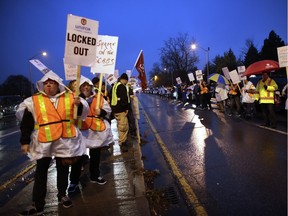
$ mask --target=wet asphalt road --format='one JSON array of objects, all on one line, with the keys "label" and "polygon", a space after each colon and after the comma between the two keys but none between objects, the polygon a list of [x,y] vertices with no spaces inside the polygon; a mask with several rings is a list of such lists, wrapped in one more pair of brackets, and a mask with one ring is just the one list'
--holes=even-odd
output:
[{"label": "wet asphalt road", "polygon": [[[238,118],[225,116],[216,110],[196,110],[189,105],[184,107],[183,104],[165,100],[155,95],[140,94],[139,98],[144,110],[148,115],[183,175],[197,196],[199,200],[209,215],[277,215],[287,215],[287,134],[285,134],[259,127],[252,122],[248,122]],[[9,119],[4,123],[0,121],[0,180],[1,184],[30,164],[27,156],[21,154],[19,142],[19,128],[15,119]],[[25,179],[20,179],[7,190],[2,191],[1,197],[7,198],[0,201],[1,205],[21,188],[25,186]]]},{"label": "wet asphalt road", "polygon": [[208,215],[235,216],[259,215],[264,216],[279,215],[287,215],[287,134],[261,127],[251,121],[246,121],[240,118],[226,116],[220,113],[216,109],[210,110],[198,110],[171,100],[161,99],[158,95],[142,94],[139,95],[139,100],[152,123],[168,149],[178,167],[201,203]]}]

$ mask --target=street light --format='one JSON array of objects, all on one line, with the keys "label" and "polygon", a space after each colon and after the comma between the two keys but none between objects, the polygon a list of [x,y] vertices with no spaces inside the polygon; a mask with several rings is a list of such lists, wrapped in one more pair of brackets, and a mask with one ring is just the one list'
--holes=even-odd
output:
[{"label": "street light", "polygon": [[206,60],[207,64],[206,62],[207,74],[207,79],[209,75],[209,55],[210,47],[209,47],[206,49],[205,49],[201,47],[196,45],[197,44],[192,44],[191,47],[192,50],[198,49],[196,48],[198,47],[205,51],[206,53]]},{"label": "street light", "polygon": [[43,56],[47,56],[47,52],[43,51],[43,52],[35,54],[35,55],[28,59],[29,67],[30,84],[31,86],[31,95],[33,95],[34,91],[32,80],[32,69],[31,65],[30,60],[32,60],[36,57],[40,55]]},{"label": "street light", "polygon": [[[173,72],[171,70],[171,85],[173,88]],[[165,73],[167,70],[167,68],[164,68]],[[169,74],[169,71],[168,72]]]}]

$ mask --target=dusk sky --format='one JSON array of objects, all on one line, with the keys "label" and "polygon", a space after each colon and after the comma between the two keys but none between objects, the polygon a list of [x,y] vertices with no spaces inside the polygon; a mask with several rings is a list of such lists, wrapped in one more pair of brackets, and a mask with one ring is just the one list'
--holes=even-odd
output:
[{"label": "dusk sky", "polygon": [[[105,0],[0,0],[0,6],[1,33],[0,48],[1,61],[0,66],[0,85],[4,82],[9,75],[17,75],[21,74],[29,78],[29,66],[28,59],[42,51],[46,51],[49,56],[37,58],[44,64],[64,79],[64,71],[63,60],[65,48],[65,43],[67,16],[69,14],[99,21],[99,29],[98,34],[102,35],[119,36],[119,42],[115,69],[119,69],[119,74],[132,69],[141,48],[144,53],[145,66],[148,77],[154,63],[160,62],[160,49],[169,38],[175,38],[181,33],[187,33],[191,39],[195,39],[198,45],[206,49],[210,47],[209,57],[211,61],[217,54],[222,55],[231,48],[238,58],[245,47],[245,39],[252,39],[259,50],[272,29],[284,40],[287,45],[287,0],[204,0],[200,1],[186,0]],[[196,65],[202,70],[206,62],[205,51],[198,49],[197,53],[201,61]],[[33,83],[42,78],[42,73],[32,65]],[[94,77],[89,69],[83,67],[82,74],[90,78]],[[135,68],[132,75],[138,74]]]}]

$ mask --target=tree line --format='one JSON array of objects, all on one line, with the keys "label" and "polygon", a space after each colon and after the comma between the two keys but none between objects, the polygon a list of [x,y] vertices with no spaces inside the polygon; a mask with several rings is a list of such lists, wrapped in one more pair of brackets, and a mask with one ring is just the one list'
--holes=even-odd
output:
[{"label": "tree line", "polygon": [[[150,81],[153,81],[154,86],[168,86],[175,85],[176,81],[175,78],[180,77],[183,82],[190,83],[187,73],[193,73],[198,69],[196,65],[199,61],[199,58],[196,53],[191,51],[191,44],[195,44],[195,39],[190,39],[187,33],[179,33],[177,37],[171,38],[164,42],[164,46],[160,50],[160,62],[154,63],[151,71],[150,72]],[[268,38],[264,39],[262,47],[259,51],[254,44],[253,40],[247,39],[245,43],[245,46],[241,52],[242,56],[237,58],[231,48],[222,55],[218,54],[210,61],[208,63],[209,74],[214,73],[218,73],[222,74],[222,68],[227,67],[231,71],[235,69],[239,66],[245,66],[246,68],[251,64],[257,61],[268,59],[278,61],[277,47],[285,46],[284,41],[273,30],[269,33]],[[283,77],[287,76],[284,68],[273,74],[273,76]],[[202,71],[205,80],[207,78],[207,66],[206,64]]]},{"label": "tree line", "polygon": [[[194,72],[198,69],[196,65],[199,61],[199,58],[196,53],[191,51],[191,44],[195,43],[195,39],[190,39],[187,33],[180,33],[176,38],[170,38],[164,42],[164,46],[160,50],[160,63],[154,63],[151,71],[149,80],[153,80],[156,86],[170,86],[176,83],[176,77],[180,77],[183,82],[189,83],[188,73]],[[278,61],[277,47],[285,46],[284,41],[272,30],[269,34],[268,38],[264,39],[262,48],[258,51],[252,40],[246,39],[245,46],[242,51],[243,57],[238,57],[237,59],[231,48],[222,55],[216,55],[215,58],[208,62],[209,72],[212,73],[222,73],[222,68],[227,66],[230,72],[240,66],[245,66],[246,68],[251,64],[257,61],[268,59]],[[31,96],[31,88],[36,89],[24,75],[10,75],[0,86],[0,95],[19,95],[24,98]],[[273,76],[286,77],[285,67],[276,73],[273,73]],[[207,65],[203,68],[204,78],[207,79]],[[155,76],[157,76],[157,80],[155,80]]]}]

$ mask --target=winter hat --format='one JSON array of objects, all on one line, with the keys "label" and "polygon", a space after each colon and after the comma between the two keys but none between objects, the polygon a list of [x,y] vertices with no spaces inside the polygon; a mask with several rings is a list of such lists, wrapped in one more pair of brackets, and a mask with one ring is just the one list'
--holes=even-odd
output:
[{"label": "winter hat", "polygon": [[100,79],[98,78],[100,77],[94,77],[92,80],[92,82],[94,85],[98,83]]},{"label": "winter hat", "polygon": [[128,75],[125,73],[123,73],[120,77],[120,79],[124,79],[128,81]]}]

